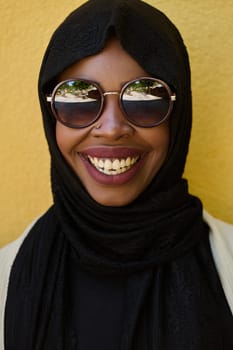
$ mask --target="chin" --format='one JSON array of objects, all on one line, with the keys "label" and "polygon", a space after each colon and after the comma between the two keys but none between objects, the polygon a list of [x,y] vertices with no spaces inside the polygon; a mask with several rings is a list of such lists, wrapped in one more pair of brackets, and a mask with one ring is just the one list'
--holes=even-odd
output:
[{"label": "chin", "polygon": [[127,205],[131,203],[136,199],[138,195],[137,195],[130,197],[127,196],[127,199],[125,196],[121,196],[114,194],[110,195],[106,195],[106,193],[105,193],[101,196],[94,196],[93,194],[89,193],[90,196],[98,203],[103,206],[110,207],[122,207]]}]

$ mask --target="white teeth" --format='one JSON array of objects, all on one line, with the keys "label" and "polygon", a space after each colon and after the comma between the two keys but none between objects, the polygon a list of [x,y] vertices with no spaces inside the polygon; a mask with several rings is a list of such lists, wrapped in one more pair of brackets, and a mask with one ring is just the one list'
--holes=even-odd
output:
[{"label": "white teeth", "polygon": [[115,170],[120,169],[120,160],[119,159],[115,159],[112,163],[112,169],[114,169]]},{"label": "white teeth", "polygon": [[125,159],[121,159],[120,163],[120,167],[123,168],[125,167],[126,163]]},{"label": "white teeth", "polygon": [[98,162],[98,167],[103,168],[104,166],[104,162],[101,158]]},{"label": "white teeth", "polygon": [[131,164],[131,158],[129,157],[127,158],[125,164],[126,162],[126,166],[130,166]]},{"label": "white teeth", "polygon": [[123,173],[130,169],[139,159],[141,157],[137,156],[124,158],[120,159],[116,158],[112,159],[106,158],[102,158],[92,157],[88,155],[88,158],[91,164],[99,171],[107,175],[118,175]]},{"label": "white teeth", "polygon": [[105,170],[109,170],[112,169],[112,162],[108,159],[106,159],[104,163],[104,168]]}]

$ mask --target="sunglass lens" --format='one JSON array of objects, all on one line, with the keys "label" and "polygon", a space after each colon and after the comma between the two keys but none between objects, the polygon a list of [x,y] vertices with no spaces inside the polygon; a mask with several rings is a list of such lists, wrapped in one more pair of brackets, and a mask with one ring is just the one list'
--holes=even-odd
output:
[{"label": "sunglass lens", "polygon": [[53,99],[53,107],[58,119],[64,124],[70,127],[84,127],[89,125],[94,122],[97,117],[101,107],[101,96],[100,92],[97,87],[92,83],[86,81],[78,80],[71,80],[65,82],[58,86]]},{"label": "sunglass lens", "polygon": [[164,119],[167,115],[170,107],[170,95],[167,88],[161,82],[154,79],[139,79],[127,85],[122,95],[121,102],[122,100],[122,106],[129,120],[133,123],[139,126],[146,127],[154,126],[160,124]]}]

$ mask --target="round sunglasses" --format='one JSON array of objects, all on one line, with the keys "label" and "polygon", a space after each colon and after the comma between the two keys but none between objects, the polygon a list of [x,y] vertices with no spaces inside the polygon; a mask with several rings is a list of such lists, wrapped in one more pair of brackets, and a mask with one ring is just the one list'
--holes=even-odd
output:
[{"label": "round sunglasses", "polygon": [[53,114],[57,120],[66,126],[72,128],[84,128],[93,124],[100,116],[103,110],[105,96],[110,95],[118,95],[120,107],[126,119],[131,123],[140,127],[147,128],[157,126],[165,121],[171,113],[176,96],[165,82],[152,77],[140,77],[124,84],[120,91],[103,91],[101,87],[95,82],[83,79],[75,78],[60,82],[54,89],[51,96],[47,96],[47,101],[51,103],[51,107]]}]

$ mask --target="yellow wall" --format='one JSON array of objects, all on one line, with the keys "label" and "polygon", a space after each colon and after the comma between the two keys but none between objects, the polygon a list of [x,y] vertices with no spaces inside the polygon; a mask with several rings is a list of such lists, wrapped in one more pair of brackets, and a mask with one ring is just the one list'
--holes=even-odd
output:
[{"label": "yellow wall", "polygon": [[[36,0],[0,0],[0,24],[1,28],[0,43],[0,95],[1,107],[0,130],[0,245],[10,241],[17,237],[32,219],[43,212],[51,203],[49,172],[49,160],[46,143],[44,139],[39,107],[37,97],[37,78],[42,56],[51,34],[55,28],[67,14],[84,1]],[[181,0],[150,0],[149,2],[165,12],[175,22],[182,33],[189,51],[192,69],[194,109],[194,123],[190,153],[186,170],[186,175],[190,181],[191,192],[200,196],[209,211],[223,219],[233,223],[233,149],[232,145],[233,125],[233,105],[232,101],[233,89],[233,11],[232,0],[197,0],[193,1]]]}]

